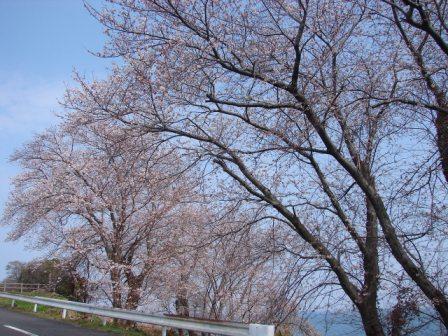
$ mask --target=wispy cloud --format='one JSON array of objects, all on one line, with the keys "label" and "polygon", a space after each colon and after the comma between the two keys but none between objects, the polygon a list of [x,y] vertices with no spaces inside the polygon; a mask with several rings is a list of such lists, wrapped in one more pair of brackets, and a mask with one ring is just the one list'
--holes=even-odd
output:
[{"label": "wispy cloud", "polygon": [[30,78],[19,75],[15,75],[8,78],[0,77],[0,131],[3,135],[24,135],[41,131],[46,128],[57,122],[57,118],[55,114],[60,108],[58,105],[58,100],[63,94],[65,88],[62,82],[49,82],[42,79]]},{"label": "wispy cloud", "polygon": [[[65,87],[62,81],[47,81],[41,78],[32,78],[22,75],[6,73],[8,74],[0,74],[0,144],[0,199],[0,215],[11,186],[10,181],[19,170],[17,166],[8,162],[10,155],[25,142],[29,141],[35,134],[57,123],[58,119],[55,113],[61,110],[57,101],[62,97]],[[8,261],[19,259],[28,260],[38,256],[42,253],[25,249],[25,241],[4,242],[9,228],[0,226],[0,281],[5,275],[5,267]],[[13,256],[5,251],[14,251]]]},{"label": "wispy cloud", "polygon": [[34,135],[57,123],[58,119],[55,112],[60,111],[58,100],[63,94],[65,87],[62,81],[46,81],[40,78],[27,78],[26,76],[14,74],[0,74],[0,142],[2,145],[0,147],[0,211],[2,207],[2,202],[6,200],[7,194],[10,187],[9,182],[12,177],[18,172],[18,168],[13,164],[8,162],[11,155],[14,151],[25,143],[31,140]]},{"label": "wispy cloud", "polygon": [[[31,140],[33,135],[57,123],[58,119],[54,113],[60,110],[58,100],[63,94],[65,88],[62,81],[46,81],[41,78],[32,78],[22,75],[3,73],[0,76],[0,144],[0,199],[0,214],[7,197],[10,187],[10,179],[19,172],[18,167],[8,162],[10,156],[16,148],[25,142]],[[5,275],[5,267],[8,261],[19,259],[28,260],[40,255],[40,252],[26,250],[24,241],[4,242],[9,228],[0,226],[0,281]],[[14,251],[13,256],[5,251]]]}]

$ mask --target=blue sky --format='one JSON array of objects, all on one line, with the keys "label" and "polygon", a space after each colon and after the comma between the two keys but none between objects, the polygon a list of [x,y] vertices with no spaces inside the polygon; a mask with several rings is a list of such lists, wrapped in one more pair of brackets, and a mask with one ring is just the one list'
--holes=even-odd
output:
[{"label": "blue sky", "polygon": [[[93,56],[88,51],[100,51],[105,41],[100,24],[90,16],[84,7],[82,0],[0,0],[0,144],[0,210],[2,211],[9,192],[11,179],[18,171],[18,167],[8,162],[13,151],[26,141],[30,140],[32,136],[58,122],[55,113],[61,112],[58,102],[62,97],[65,87],[73,85],[71,78],[74,69],[89,76],[93,74],[101,78],[106,72],[110,61]],[[25,249],[26,241],[12,242],[4,242],[8,229],[0,226],[0,280],[5,276],[5,267],[8,262],[14,260],[29,260],[39,256],[41,252]],[[93,0],[88,2],[99,7],[101,0]]]}]

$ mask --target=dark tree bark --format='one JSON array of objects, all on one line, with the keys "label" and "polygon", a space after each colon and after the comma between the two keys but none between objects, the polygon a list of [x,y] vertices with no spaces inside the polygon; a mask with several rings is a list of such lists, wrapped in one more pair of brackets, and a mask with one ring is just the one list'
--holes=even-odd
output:
[{"label": "dark tree bark", "polygon": [[120,279],[121,275],[119,270],[113,269],[110,273],[112,284],[112,306],[115,308],[122,308],[122,289],[120,283]]},{"label": "dark tree bark", "polygon": [[448,113],[438,112],[435,122],[435,125],[437,133],[437,144],[440,156],[443,173],[447,182],[448,182]]},{"label": "dark tree bark", "polygon": [[384,335],[383,327],[382,327],[377,307],[377,299],[379,275],[378,254],[378,224],[374,209],[370,201],[366,197],[366,208],[367,212],[366,225],[366,232],[367,234],[365,246],[364,261],[364,284],[361,295],[362,301],[359,305],[358,309],[359,309],[366,335]]}]

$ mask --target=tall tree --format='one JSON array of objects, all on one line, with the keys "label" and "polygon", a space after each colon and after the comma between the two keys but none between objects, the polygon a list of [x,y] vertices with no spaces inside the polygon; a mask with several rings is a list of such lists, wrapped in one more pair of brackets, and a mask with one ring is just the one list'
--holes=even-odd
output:
[{"label": "tall tree", "polygon": [[[330,269],[336,281],[359,312],[367,335],[384,335],[377,307],[379,282],[381,277],[380,259],[387,258],[389,249],[399,266],[424,294],[444,324],[448,326],[448,301],[443,289],[445,285],[442,256],[437,251],[442,241],[432,234],[441,229],[445,212],[435,216],[434,209],[442,209],[447,190],[429,175],[427,183],[422,180],[422,171],[426,172],[432,147],[419,131],[429,125],[424,117],[399,113],[391,106],[378,103],[378,97],[394,96],[401,48],[388,49],[390,39],[397,41],[397,34],[390,35],[373,17],[363,2],[353,1],[247,1],[113,1],[112,8],[99,12],[91,8],[92,13],[107,27],[111,41],[104,52],[123,56],[126,62],[124,69],[115,71],[108,81],[89,85],[82,81],[83,90],[69,92],[67,105],[83,113],[86,120],[93,121],[108,118],[119,121],[130,131],[166,134],[165,140],[190,139],[183,145],[200,157],[212,160],[228,177],[228,183],[245,191],[243,201],[260,202],[269,207],[272,216],[291,228]],[[118,106],[108,103],[118,97],[128,103]],[[430,258],[419,253],[424,245],[429,246]],[[421,208],[421,216],[410,216],[414,208]],[[403,154],[412,163],[402,162]],[[383,262],[383,273],[389,263]]]},{"label": "tall tree", "polygon": [[14,180],[14,187],[5,211],[4,222],[14,226],[9,238],[16,239],[31,232],[38,233],[34,237],[38,244],[52,247],[60,255],[66,255],[87,260],[91,267],[97,270],[96,280],[110,288],[110,299],[114,307],[137,308],[141,297],[141,291],[148,274],[159,259],[164,257],[164,244],[169,236],[164,228],[170,215],[194,186],[180,181],[178,174],[173,174],[179,159],[169,150],[158,147],[155,140],[140,136],[129,138],[111,124],[98,124],[91,127],[74,127],[69,129],[51,130],[37,137],[14,155],[13,159],[19,163],[25,171]]}]

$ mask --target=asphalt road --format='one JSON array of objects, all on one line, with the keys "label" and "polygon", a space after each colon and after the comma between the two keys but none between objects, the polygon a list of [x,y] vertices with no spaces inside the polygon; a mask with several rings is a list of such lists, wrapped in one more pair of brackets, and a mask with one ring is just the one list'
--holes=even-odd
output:
[{"label": "asphalt road", "polygon": [[114,334],[90,330],[64,322],[47,319],[38,318],[28,314],[15,312],[0,307],[0,336],[70,336],[104,336],[117,335]]}]

